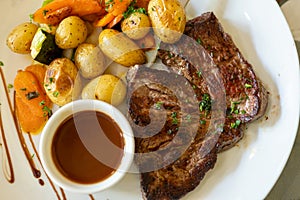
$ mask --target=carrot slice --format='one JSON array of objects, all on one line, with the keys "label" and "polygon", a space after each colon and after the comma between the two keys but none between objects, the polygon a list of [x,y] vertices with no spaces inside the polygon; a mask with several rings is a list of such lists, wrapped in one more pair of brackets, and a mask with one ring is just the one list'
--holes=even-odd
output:
[{"label": "carrot slice", "polygon": [[[113,2],[112,11],[107,11],[110,12],[115,16],[117,16],[124,13],[127,9],[131,2],[131,0],[114,0]],[[107,0],[110,1],[112,0]]]},{"label": "carrot slice", "polygon": [[99,12],[103,11],[104,7],[100,3],[98,0],[55,0],[38,9],[33,15],[33,20],[38,23],[42,23],[54,25],[58,24],[62,19],[68,16],[73,15],[82,16],[99,13]]},{"label": "carrot slice", "polygon": [[[42,73],[45,70],[42,68],[37,68],[41,66],[32,66],[27,68],[26,67],[27,71],[18,71],[14,81],[15,94],[17,111],[17,117],[20,123],[22,130],[25,132],[35,133],[42,128],[48,118],[48,109],[51,108],[52,104],[50,100],[43,90],[41,83],[39,79],[43,80]],[[35,75],[29,70],[34,70]]]},{"label": "carrot slice", "polygon": [[120,22],[123,18],[123,14],[121,14],[117,16],[107,25],[107,28],[111,29],[111,28]]},{"label": "carrot slice", "polygon": [[23,131],[28,133],[37,134],[45,124],[47,120],[47,117],[39,117],[33,114],[31,110],[27,104],[24,104],[21,98],[16,96],[15,102],[16,104],[17,112],[16,112],[18,120]]},{"label": "carrot slice", "polygon": [[25,71],[31,72],[37,79],[42,90],[44,95],[45,95],[45,105],[48,105],[46,106],[51,107],[52,103],[50,99],[46,94],[45,87],[43,86],[44,82],[45,75],[46,71],[47,70],[45,66],[38,64],[33,64],[35,65],[31,65],[25,68]]},{"label": "carrot slice", "polygon": [[105,16],[97,21],[95,21],[94,25],[99,27],[103,27],[110,23],[110,22],[114,20],[115,16],[111,13],[107,13]]}]

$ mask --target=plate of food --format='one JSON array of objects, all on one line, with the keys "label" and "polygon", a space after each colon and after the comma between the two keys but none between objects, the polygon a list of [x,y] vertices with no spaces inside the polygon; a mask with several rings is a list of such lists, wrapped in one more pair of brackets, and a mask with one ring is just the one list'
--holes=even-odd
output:
[{"label": "plate of food", "polygon": [[[0,2],[2,23],[0,49],[1,79],[0,146],[1,152],[0,197],[4,199],[110,199],[250,199],[264,199],[280,175],[290,154],[296,136],[299,119],[299,68],[298,57],[291,33],[280,9],[275,0],[259,1],[218,0],[190,1],[151,0],[147,1],[111,0],[107,1],[87,0],[57,0],[35,1],[6,0]],[[103,191],[88,193],[77,193],[61,187],[46,172],[40,145],[41,134],[49,118],[70,102],[89,98],[107,102],[117,107],[127,117],[135,136],[135,162],[121,181]],[[144,23],[137,27],[139,31],[131,29],[138,19]]]}]

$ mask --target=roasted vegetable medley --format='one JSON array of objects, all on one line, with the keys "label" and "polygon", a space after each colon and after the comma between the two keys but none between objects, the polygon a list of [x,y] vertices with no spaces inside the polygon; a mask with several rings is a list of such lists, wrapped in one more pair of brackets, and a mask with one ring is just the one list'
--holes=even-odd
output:
[{"label": "roasted vegetable medley", "polygon": [[[33,133],[38,133],[52,113],[53,105],[62,106],[76,99],[83,98],[98,99],[117,106],[123,102],[126,95],[126,81],[124,77],[129,67],[136,65],[141,65],[149,62],[149,52],[155,51],[160,41],[167,43],[174,43],[179,40],[184,30],[186,19],[184,9],[178,0],[62,0],[45,0],[42,4],[30,17],[28,21],[16,26],[7,37],[7,45],[12,52],[20,54],[27,54],[32,57],[32,65],[20,70],[15,78],[15,90],[18,119],[24,132]],[[33,125],[32,119],[37,119]]]}]

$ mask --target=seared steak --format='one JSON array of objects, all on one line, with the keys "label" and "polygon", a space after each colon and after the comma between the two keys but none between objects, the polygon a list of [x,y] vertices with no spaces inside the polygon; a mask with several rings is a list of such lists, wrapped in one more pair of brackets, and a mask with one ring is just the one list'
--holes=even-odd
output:
[{"label": "seared steak", "polygon": [[265,90],[256,76],[251,66],[243,57],[229,35],[225,33],[213,13],[207,13],[187,22],[185,33],[188,37],[182,37],[180,41],[175,44],[161,44],[158,56],[167,67],[166,71],[140,66],[132,67],[127,74],[128,88],[127,98],[129,107],[129,117],[135,135],[136,149],[136,156],[135,161],[141,173],[141,187],[144,199],[155,200],[168,200],[180,198],[197,187],[207,171],[213,168],[217,158],[217,153],[234,145],[242,138],[245,124],[259,117],[265,112],[267,97]]},{"label": "seared steak", "polygon": [[135,161],[138,166],[141,173],[141,183],[143,194],[145,199],[178,199],[196,187],[209,169],[213,168],[216,161],[217,152],[216,145],[218,138],[218,132],[208,132],[209,125],[214,121],[207,118],[201,120],[199,109],[199,102],[191,88],[186,86],[190,84],[183,76],[179,76],[173,72],[153,69],[142,66],[135,66],[129,70],[127,76],[128,84],[129,113],[135,136],[136,146],[136,156]]},{"label": "seared steak", "polygon": [[[235,119],[236,122],[241,123],[250,122],[262,116],[265,112],[267,105],[267,94],[265,89],[256,75],[252,67],[243,56],[232,40],[229,34],[225,33],[221,25],[216,17],[212,12],[208,12],[187,22],[186,28],[184,32],[186,36],[182,38],[179,42],[173,45],[167,44],[162,44],[158,54],[164,64],[170,67],[173,71],[186,77],[191,82],[198,87],[204,88],[206,82],[202,75],[200,78],[195,72],[203,70],[199,65],[195,65],[198,55],[194,48],[191,48],[191,44],[190,39],[192,38],[200,44],[211,56],[219,71],[221,79],[224,85],[226,94],[226,103],[228,118]],[[227,128],[221,136],[218,145],[219,151],[229,148],[235,144],[243,136],[242,132]],[[181,52],[185,52],[184,59]]]}]

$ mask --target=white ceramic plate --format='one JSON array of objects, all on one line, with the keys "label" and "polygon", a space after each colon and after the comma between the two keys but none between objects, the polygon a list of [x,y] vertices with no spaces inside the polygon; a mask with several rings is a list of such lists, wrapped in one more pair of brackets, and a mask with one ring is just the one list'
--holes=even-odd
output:
[{"label": "white ceramic plate", "polygon": [[[183,198],[192,200],[209,199],[229,199],[233,200],[240,199],[262,199],[267,195],[279,176],[287,160],[294,142],[299,116],[299,71],[298,58],[293,40],[287,24],[275,0],[253,0],[249,1],[243,0],[204,0],[200,1],[192,0],[187,8],[189,17],[195,16],[207,11],[214,11],[224,27],[226,32],[230,33],[243,54],[254,67],[257,74],[265,84],[270,94],[269,108],[265,117],[249,126],[244,139],[235,147],[219,155],[215,168],[208,173],[198,188]],[[0,199],[63,199],[63,194],[68,199],[76,200],[91,199],[89,195],[79,195],[66,192],[62,194],[61,190],[55,186],[53,190],[38,161],[38,157],[33,155],[33,159],[42,173],[41,179],[46,183],[42,186],[40,185],[38,179],[34,178],[21,147],[10,116],[3,90],[3,85],[1,84],[0,94],[1,110],[4,123],[15,175],[15,180],[13,184],[8,183],[0,170]],[[0,59],[4,64],[3,68],[8,83],[12,83],[17,70],[31,64],[29,57],[15,54],[9,51],[5,44],[6,37],[11,29],[22,22],[29,20],[29,14],[34,12],[42,3],[38,0],[1,0],[0,5],[0,17],[1,21],[0,32]],[[137,175],[129,174],[118,184],[110,190],[92,195],[97,200],[142,199]],[[30,152],[35,153],[28,141],[28,137],[25,137]],[[38,147],[39,137],[35,135],[33,139]],[[1,163],[4,158],[0,155]]]}]

